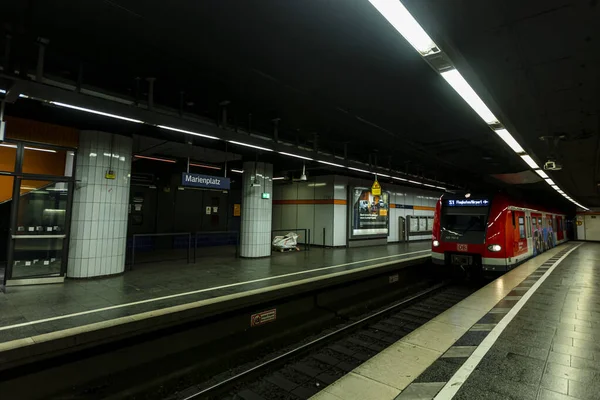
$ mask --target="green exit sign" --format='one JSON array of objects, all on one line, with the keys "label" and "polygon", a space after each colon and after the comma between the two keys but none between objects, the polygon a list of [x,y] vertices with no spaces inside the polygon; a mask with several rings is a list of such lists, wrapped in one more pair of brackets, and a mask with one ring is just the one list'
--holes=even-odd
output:
[{"label": "green exit sign", "polygon": [[270,193],[263,192],[262,195],[262,199],[270,199]]}]

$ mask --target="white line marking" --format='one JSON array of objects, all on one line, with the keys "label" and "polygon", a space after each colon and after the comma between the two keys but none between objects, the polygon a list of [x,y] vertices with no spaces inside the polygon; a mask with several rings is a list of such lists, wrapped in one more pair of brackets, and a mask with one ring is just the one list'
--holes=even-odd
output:
[{"label": "white line marking", "polygon": [[206,288],[188,292],[180,293],[154,298],[147,299],[134,302],[126,303],[95,309],[64,315],[53,317],[6,326],[1,326],[0,331],[8,330],[20,327],[26,326],[75,317],[95,313],[122,308],[180,297],[228,288],[249,284],[276,279],[326,270],[367,262],[422,253],[432,251],[430,250],[421,250],[412,252],[393,255],[352,262],[326,267],[274,276],[267,277],[243,282],[239,282],[210,288]]},{"label": "white line marking", "polygon": [[511,310],[496,326],[486,337],[474,352],[438,393],[433,400],[449,400],[453,398],[483,358],[491,348],[505,329],[529,299],[559,264],[572,252],[583,244],[580,244],[570,250],[557,260],[550,268],[523,296],[514,306]]}]

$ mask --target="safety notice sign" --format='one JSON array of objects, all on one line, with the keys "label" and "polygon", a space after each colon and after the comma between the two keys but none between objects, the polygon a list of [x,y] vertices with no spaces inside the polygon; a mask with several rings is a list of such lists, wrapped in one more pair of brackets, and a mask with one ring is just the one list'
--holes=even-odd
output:
[{"label": "safety notice sign", "polygon": [[253,314],[251,315],[251,319],[250,323],[251,327],[253,327],[261,325],[266,323],[275,321],[276,319],[276,309],[272,309]]}]

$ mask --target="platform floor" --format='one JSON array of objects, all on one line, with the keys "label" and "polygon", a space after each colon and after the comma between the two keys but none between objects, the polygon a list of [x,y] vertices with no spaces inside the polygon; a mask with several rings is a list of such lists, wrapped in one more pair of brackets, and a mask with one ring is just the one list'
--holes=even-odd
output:
[{"label": "platform floor", "polygon": [[168,262],[139,264],[134,270],[119,276],[87,280],[68,280],[63,284],[13,287],[7,287],[5,293],[0,292],[0,344],[20,339],[165,308],[273,286],[302,280],[308,278],[321,277],[344,271],[353,271],[421,256],[426,257],[430,252],[430,241],[372,247],[345,249],[330,249],[314,248],[306,252],[274,253],[272,257],[261,259],[236,259],[232,257],[203,257],[200,253],[196,264],[187,264],[183,262]]},{"label": "platform floor", "polygon": [[600,252],[600,244],[588,243],[568,243],[544,253],[497,279],[369,360],[313,397],[319,400],[359,399],[363,400],[470,399],[530,399],[534,400],[569,399],[600,399]]}]

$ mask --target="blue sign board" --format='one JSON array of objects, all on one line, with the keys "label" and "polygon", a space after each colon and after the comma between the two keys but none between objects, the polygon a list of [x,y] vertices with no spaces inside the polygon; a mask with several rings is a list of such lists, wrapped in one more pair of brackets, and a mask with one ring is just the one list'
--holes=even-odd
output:
[{"label": "blue sign board", "polygon": [[190,173],[183,172],[182,175],[182,185],[184,186],[204,188],[212,189],[225,190],[230,190],[230,178],[212,176]]},{"label": "blue sign board", "polygon": [[466,206],[475,207],[485,207],[489,206],[489,201],[486,199],[455,199],[451,200],[447,200],[447,201],[446,205],[450,207],[462,207]]}]

